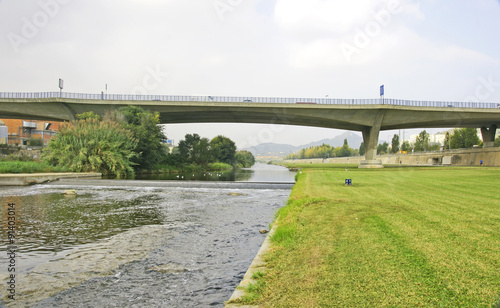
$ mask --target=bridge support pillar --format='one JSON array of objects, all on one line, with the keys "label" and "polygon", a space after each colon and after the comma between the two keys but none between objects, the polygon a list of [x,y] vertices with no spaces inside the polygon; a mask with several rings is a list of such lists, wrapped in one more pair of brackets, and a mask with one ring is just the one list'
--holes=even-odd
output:
[{"label": "bridge support pillar", "polygon": [[380,111],[377,117],[373,126],[369,127],[365,127],[362,132],[365,148],[365,160],[361,161],[358,168],[382,168],[384,167],[381,160],[376,159],[378,143],[379,135],[382,121],[385,115],[385,111]]},{"label": "bridge support pillar", "polygon": [[497,127],[496,125],[491,125],[490,128],[483,127],[481,128],[481,132],[483,140],[483,147],[485,148],[494,147],[495,138]]}]

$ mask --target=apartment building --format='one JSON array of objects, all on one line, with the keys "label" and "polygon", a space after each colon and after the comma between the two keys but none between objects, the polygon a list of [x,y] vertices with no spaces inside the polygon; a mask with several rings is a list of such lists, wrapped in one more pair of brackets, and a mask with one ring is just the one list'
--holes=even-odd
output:
[{"label": "apartment building", "polygon": [[[28,140],[33,139],[42,139],[45,146],[58,131],[62,122],[51,121],[31,120],[9,119],[0,119],[0,130],[0,144],[21,145],[28,145]],[[7,130],[4,128],[7,127]]]}]

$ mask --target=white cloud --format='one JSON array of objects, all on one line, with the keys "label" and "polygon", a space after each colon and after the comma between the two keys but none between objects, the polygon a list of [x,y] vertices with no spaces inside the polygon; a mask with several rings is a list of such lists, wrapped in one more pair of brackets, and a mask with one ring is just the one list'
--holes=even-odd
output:
[{"label": "white cloud", "polygon": [[301,0],[278,0],[276,5],[275,14],[276,21],[280,27],[288,31],[305,33],[318,32],[334,33],[335,34],[347,32],[356,25],[363,22],[367,15],[382,1],[358,0],[360,1],[314,0],[305,1]]},{"label": "white cloud", "polygon": [[377,41],[383,41],[385,36],[394,32],[404,25],[402,15],[408,16],[419,19],[423,17],[418,4],[414,4],[411,0],[389,0],[365,1],[315,0],[311,1],[287,0],[279,0],[276,5],[275,16],[276,24],[289,36],[289,63],[291,67],[296,68],[312,69],[347,65],[352,64],[358,65],[366,63],[372,58],[381,53],[373,48]]},{"label": "white cloud", "polygon": [[275,14],[275,20],[279,27],[297,37],[313,39],[318,35],[345,35],[350,33],[356,28],[363,28],[368,22],[372,21],[379,12],[384,11],[388,11],[393,15],[402,12],[406,15],[423,18],[423,14],[420,10],[418,2],[416,5],[412,0],[369,0],[347,1],[339,0],[278,0],[276,5]]}]

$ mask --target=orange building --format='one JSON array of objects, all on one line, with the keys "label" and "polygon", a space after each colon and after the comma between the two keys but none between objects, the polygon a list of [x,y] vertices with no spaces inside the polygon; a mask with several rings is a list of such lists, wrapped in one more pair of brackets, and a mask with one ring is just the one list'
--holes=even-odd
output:
[{"label": "orange building", "polygon": [[[61,122],[52,121],[30,120],[8,119],[0,119],[0,126],[6,126],[8,129],[8,135],[6,140],[1,143],[7,143],[13,145],[28,145],[28,139],[42,139],[45,146],[54,135],[58,132]],[[5,139],[3,137],[0,142]]]}]

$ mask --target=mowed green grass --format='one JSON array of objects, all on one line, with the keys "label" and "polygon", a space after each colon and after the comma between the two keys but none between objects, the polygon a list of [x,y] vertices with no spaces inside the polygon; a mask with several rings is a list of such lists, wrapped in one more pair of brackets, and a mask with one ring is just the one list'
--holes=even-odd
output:
[{"label": "mowed green grass", "polygon": [[[273,238],[274,247],[267,257],[269,269],[253,288],[247,303],[262,304],[267,307],[494,307],[500,298],[500,168],[458,168],[450,167],[390,168],[371,170],[331,166],[319,165],[307,165],[300,175],[287,205],[278,212],[278,229]],[[343,185],[346,178],[352,179],[352,187]]]}]

